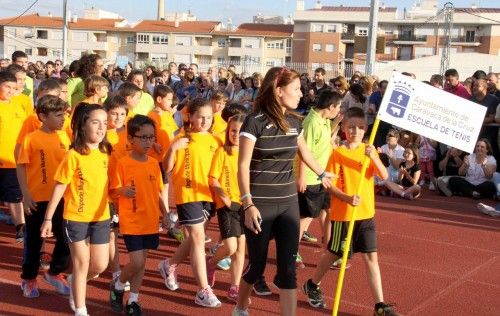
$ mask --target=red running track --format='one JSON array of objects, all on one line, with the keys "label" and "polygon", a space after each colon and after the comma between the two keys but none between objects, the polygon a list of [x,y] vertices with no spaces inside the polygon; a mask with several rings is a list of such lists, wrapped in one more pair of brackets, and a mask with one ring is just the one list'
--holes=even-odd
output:
[{"label": "red running track", "polygon": [[[398,312],[404,315],[500,315],[500,219],[491,218],[476,211],[475,201],[459,197],[447,198],[439,196],[432,192],[426,192],[421,200],[407,201],[396,198],[377,197],[377,225],[379,245],[379,258],[386,301],[396,303]],[[162,233],[160,250],[153,251],[148,263],[140,299],[146,315],[196,315],[200,313],[216,313],[229,316],[234,305],[224,299],[229,285],[229,273],[218,270],[215,292],[224,304],[218,309],[209,309],[196,306],[193,302],[196,288],[188,263],[179,268],[180,291],[172,292],[166,289],[156,268],[159,261],[175,251],[177,243]],[[22,259],[22,246],[14,243],[14,228],[0,223],[0,315],[7,315],[71,315],[67,298],[59,295],[39,277],[41,296],[36,299],[27,299],[22,296],[19,285],[20,263]],[[347,270],[340,310],[340,315],[371,315],[373,302],[367,286],[364,265],[359,255],[353,257],[351,269]],[[107,304],[108,290],[111,274],[107,272],[96,280],[89,282],[87,304],[89,315],[113,315]],[[331,270],[321,285],[327,297],[328,310],[317,310],[310,307],[301,291],[298,295],[298,315],[330,315],[336,286],[338,272]],[[321,250],[318,244],[301,242],[300,251],[307,268],[298,271],[298,281],[299,287],[312,274]],[[276,315],[278,310],[278,296],[276,291],[272,296],[264,297],[253,296],[250,311],[251,315]],[[266,274],[266,280],[272,280],[275,272],[274,244],[272,244]],[[210,224],[209,235],[215,240],[218,236],[216,224]],[[122,264],[128,260],[122,242],[120,244]],[[320,230],[315,221],[310,229],[317,237]],[[494,201],[482,201],[493,205]]]}]

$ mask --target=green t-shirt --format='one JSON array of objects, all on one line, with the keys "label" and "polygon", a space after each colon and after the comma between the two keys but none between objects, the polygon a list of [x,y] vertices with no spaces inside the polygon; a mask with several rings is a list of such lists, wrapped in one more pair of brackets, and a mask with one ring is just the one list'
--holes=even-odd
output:
[{"label": "green t-shirt", "polygon": [[145,115],[147,116],[150,111],[154,108],[154,101],[151,95],[145,92],[141,92],[141,97],[139,102],[137,105],[134,109],[134,113],[137,114]]},{"label": "green t-shirt", "polygon": [[27,76],[26,76],[24,89],[22,93],[30,97],[31,100],[33,100],[34,86],[33,80],[31,77]]},{"label": "green t-shirt", "polygon": [[76,77],[68,79],[67,83],[68,97],[68,102],[70,106],[72,108],[85,99],[84,88],[84,84],[83,80],[79,77]]},{"label": "green t-shirt", "polygon": [[[324,119],[312,108],[309,113],[303,121],[303,136],[306,143],[314,158],[322,168],[326,168],[328,160],[332,152],[331,135],[331,124],[329,119]],[[317,179],[318,177],[316,173],[306,166],[305,173],[305,181],[306,185],[314,185],[322,183]]]}]

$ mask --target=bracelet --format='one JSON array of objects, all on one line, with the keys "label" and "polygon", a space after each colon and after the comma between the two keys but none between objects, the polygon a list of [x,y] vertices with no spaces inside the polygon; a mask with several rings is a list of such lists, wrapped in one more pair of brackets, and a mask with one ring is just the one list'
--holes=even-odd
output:
[{"label": "bracelet", "polygon": [[318,176],[317,180],[321,180],[326,177],[326,172],[324,171]]},{"label": "bracelet", "polygon": [[248,209],[256,205],[253,204],[251,204],[247,205],[247,206],[243,208],[243,212],[247,211]]},{"label": "bracelet", "polygon": [[247,194],[242,195],[240,199],[240,200],[242,203],[244,199],[250,197],[251,199],[252,195],[249,193],[245,193]]}]

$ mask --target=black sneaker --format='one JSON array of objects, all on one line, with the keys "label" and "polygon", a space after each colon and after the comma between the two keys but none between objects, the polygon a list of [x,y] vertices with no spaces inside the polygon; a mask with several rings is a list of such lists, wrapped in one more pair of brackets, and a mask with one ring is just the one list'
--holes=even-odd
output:
[{"label": "black sneaker", "polygon": [[326,304],[324,301],[323,297],[322,292],[319,286],[314,287],[309,284],[309,280],[304,283],[303,288],[304,293],[307,295],[309,304],[313,307],[316,308],[326,308]]},{"label": "black sneaker", "polygon": [[376,304],[375,307],[373,316],[397,316],[400,315],[396,313],[393,308],[394,306],[393,304],[389,304],[384,303],[380,304]]},{"label": "black sneaker", "polygon": [[109,301],[111,308],[114,312],[120,313],[123,312],[123,299],[124,291],[119,291],[115,289],[115,283],[116,281],[112,282],[111,281]]},{"label": "black sneaker", "polygon": [[267,296],[272,294],[272,293],[266,282],[264,278],[261,278],[253,285],[253,289],[256,295],[263,296]]},{"label": "black sneaker", "polygon": [[132,316],[142,316],[142,310],[140,305],[136,302],[132,302],[131,304],[127,304],[126,307],[126,314]]}]

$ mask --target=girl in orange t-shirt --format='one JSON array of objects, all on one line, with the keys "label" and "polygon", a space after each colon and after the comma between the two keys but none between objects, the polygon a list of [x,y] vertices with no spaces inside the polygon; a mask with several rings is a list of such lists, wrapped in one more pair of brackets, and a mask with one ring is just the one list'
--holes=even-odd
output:
[{"label": "girl in orange t-shirt", "polygon": [[209,132],[213,121],[213,114],[211,104],[205,100],[199,98],[193,100],[188,107],[189,122],[184,125],[184,132],[177,136],[170,147],[164,162],[166,173],[170,172],[175,194],[175,201],[179,217],[179,222],[185,229],[186,237],[172,257],[160,262],[159,269],[167,288],[173,291],[179,288],[176,276],[177,266],[189,255],[192,261],[193,272],[200,288],[196,295],[195,304],[207,307],[219,307],[221,303],[214,294],[207,280],[205,253],[205,236],[204,223],[208,218],[211,207],[212,197],[208,179],[211,163],[216,150],[220,147],[220,141]]},{"label": "girl in orange t-shirt", "polygon": [[41,237],[52,237],[52,225],[51,221],[57,206],[64,194],[65,205],[63,215],[63,229],[65,233],[65,237],[70,249],[73,268],[73,274],[67,277],[70,285],[70,306],[75,312],[75,316],[87,316],[87,311],[85,303],[87,281],[96,277],[107,268],[109,256],[109,230],[110,216],[108,202],[108,156],[112,149],[106,139],[107,115],[101,105],[89,105],[76,108],[71,125],[74,126],[74,139],[69,150],[57,169],[54,178],[56,182],[41,229]]}]

